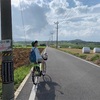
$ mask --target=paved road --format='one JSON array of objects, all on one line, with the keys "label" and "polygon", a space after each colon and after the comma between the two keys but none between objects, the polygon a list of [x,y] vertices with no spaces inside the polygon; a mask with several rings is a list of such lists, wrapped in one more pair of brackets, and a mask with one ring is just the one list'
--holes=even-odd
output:
[{"label": "paved road", "polygon": [[49,58],[47,62],[47,72],[50,77],[51,77],[52,81],[49,81],[45,82],[41,81],[38,87],[37,95],[36,96],[36,100],[100,100],[100,68],[97,67],[88,63],[73,57],[60,51],[51,48],[47,48],[47,52],[49,56]]},{"label": "paved road", "polygon": [[[47,63],[47,76],[45,76],[45,82],[41,79],[37,89],[36,98],[35,100],[100,100],[100,68],[88,63],[78,59],[74,57],[69,55],[69,54],[64,53],[55,49],[47,47],[47,52],[49,56]],[[19,96],[17,100],[29,100],[24,98],[24,96],[29,94],[30,93],[31,90],[25,89],[22,90],[23,91],[24,90]],[[30,85],[30,87],[29,89],[31,88],[32,84],[30,78],[28,82],[27,80],[28,85]],[[28,91],[27,90],[30,91],[25,93],[23,92]],[[23,97],[23,99],[21,99],[22,95]],[[28,98],[30,97],[28,96],[25,97]]]}]

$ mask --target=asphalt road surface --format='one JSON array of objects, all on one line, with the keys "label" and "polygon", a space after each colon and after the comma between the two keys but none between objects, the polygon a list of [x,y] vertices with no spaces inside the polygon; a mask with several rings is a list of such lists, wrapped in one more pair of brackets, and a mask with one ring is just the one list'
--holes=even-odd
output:
[{"label": "asphalt road surface", "polygon": [[100,100],[100,68],[86,62],[76,58],[67,54],[52,48],[49,48],[48,46],[47,51],[49,57],[47,63],[47,72],[48,76],[44,77],[46,78],[46,82],[45,83],[42,79],[40,82],[38,86],[36,97],[36,100]]},{"label": "asphalt road surface", "polygon": [[[45,78],[45,81],[41,78],[40,77],[40,81],[37,87],[37,90],[35,100],[100,100],[100,68],[96,66],[79,59],[72,56],[68,54],[58,50],[51,48],[47,47],[48,58],[47,65],[47,75],[43,78]],[[32,87],[31,76],[30,77],[19,95],[17,99],[18,100],[28,100],[29,97],[31,92]],[[33,98],[32,100],[34,100]]]}]

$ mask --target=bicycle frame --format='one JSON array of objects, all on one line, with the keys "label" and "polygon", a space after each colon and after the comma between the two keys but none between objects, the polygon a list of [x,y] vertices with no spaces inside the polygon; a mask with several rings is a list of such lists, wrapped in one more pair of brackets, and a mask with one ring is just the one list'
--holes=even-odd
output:
[{"label": "bicycle frame", "polygon": [[34,64],[34,68],[33,69],[37,67],[39,67],[40,71],[42,71],[43,70],[42,63],[37,63],[39,64]]},{"label": "bicycle frame", "polygon": [[42,73],[43,70],[42,63],[38,63],[40,64],[34,64],[33,70],[32,73],[32,80],[35,85],[39,82],[38,81],[36,82],[35,82],[37,78],[37,81],[39,77],[44,76]]},{"label": "bicycle frame", "polygon": [[[41,64],[43,63],[34,63],[34,65],[32,73],[32,80],[35,85],[39,82],[37,82],[35,84],[35,78],[37,78],[37,79],[42,76],[44,77],[42,78],[44,78],[46,71],[46,62],[44,62],[45,66],[43,65]],[[45,57],[44,61],[47,60],[47,53],[46,55],[46,59]]]}]

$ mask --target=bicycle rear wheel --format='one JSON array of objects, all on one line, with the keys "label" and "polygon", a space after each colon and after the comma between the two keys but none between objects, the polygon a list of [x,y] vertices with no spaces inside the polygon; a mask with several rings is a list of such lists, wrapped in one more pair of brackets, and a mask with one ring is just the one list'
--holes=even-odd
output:
[{"label": "bicycle rear wheel", "polygon": [[41,75],[40,70],[38,66],[34,66],[32,73],[32,81],[34,85],[35,83],[35,86],[38,82],[37,81],[38,77],[42,76]]},{"label": "bicycle rear wheel", "polygon": [[32,71],[32,81],[34,85],[35,83],[35,77],[37,76],[34,75],[34,71]]}]

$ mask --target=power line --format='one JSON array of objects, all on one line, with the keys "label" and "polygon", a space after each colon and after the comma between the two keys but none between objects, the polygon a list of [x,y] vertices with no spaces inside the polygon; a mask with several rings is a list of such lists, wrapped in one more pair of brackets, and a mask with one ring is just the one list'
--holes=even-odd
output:
[{"label": "power line", "polygon": [[[72,17],[68,16],[70,15],[74,12],[73,11],[72,9],[70,12],[69,10],[69,14],[68,12],[63,19],[64,19],[63,21],[66,21],[67,19]],[[86,5],[89,1],[87,0],[85,0]],[[65,18],[67,18],[66,20]],[[75,11],[75,13],[76,13],[76,12]]]},{"label": "power line", "polygon": [[25,44],[27,48],[26,36],[25,25],[24,21],[24,17],[23,14],[24,16],[23,12],[23,8],[21,2],[23,1],[19,0],[19,4],[21,13],[22,23],[24,34],[25,40]]}]

